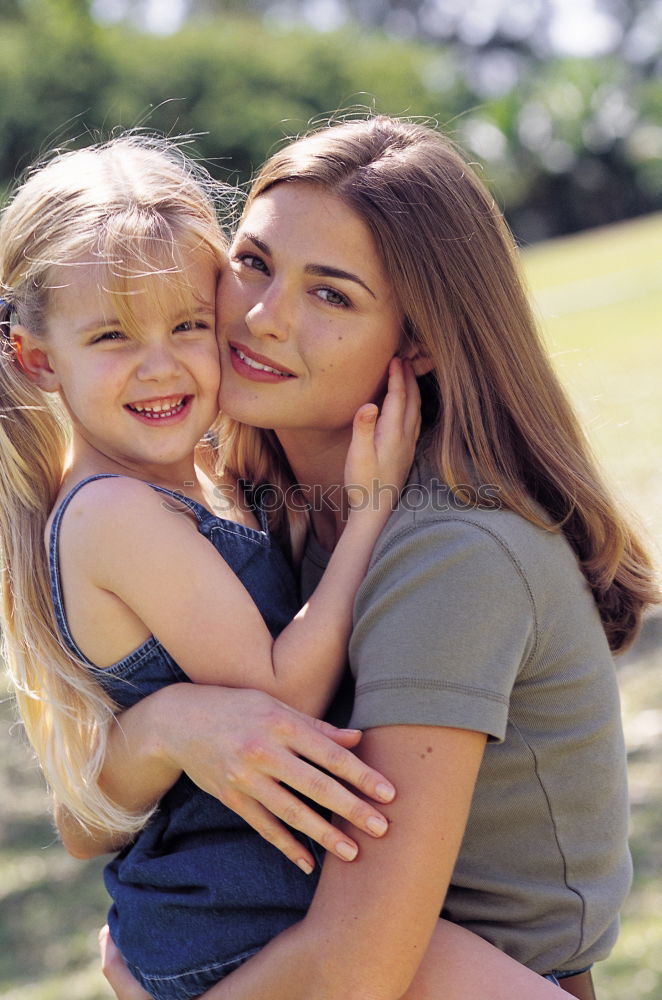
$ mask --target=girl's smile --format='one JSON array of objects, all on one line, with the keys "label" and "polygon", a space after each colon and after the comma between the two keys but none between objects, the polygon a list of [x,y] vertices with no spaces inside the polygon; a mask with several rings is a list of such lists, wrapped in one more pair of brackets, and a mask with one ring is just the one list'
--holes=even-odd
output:
[{"label": "girl's smile", "polygon": [[126,409],[140,418],[145,420],[149,423],[156,421],[170,423],[183,415],[190,407],[193,397],[189,396],[150,400],[126,405]]},{"label": "girl's smile", "polygon": [[72,421],[74,432],[74,459],[86,455],[109,471],[120,471],[161,482],[174,481],[178,487],[192,475],[194,447],[215,420],[218,406],[219,364],[215,333],[214,299],[218,268],[208,254],[194,250],[185,258],[188,262],[174,277],[160,272],[135,279],[135,286],[123,297],[108,290],[108,276],[98,264],[85,262],[57,270],[43,340],[24,335],[23,355],[34,368],[41,388],[59,393]]}]

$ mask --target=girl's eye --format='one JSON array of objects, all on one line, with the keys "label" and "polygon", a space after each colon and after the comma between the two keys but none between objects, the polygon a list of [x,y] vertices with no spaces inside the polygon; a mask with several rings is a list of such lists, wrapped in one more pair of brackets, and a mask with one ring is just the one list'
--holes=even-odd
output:
[{"label": "girl's eye", "polygon": [[324,301],[334,306],[349,306],[349,300],[346,296],[334,289],[324,287],[315,290],[315,294]]},{"label": "girl's eye", "polygon": [[210,324],[202,319],[196,320],[187,320],[177,324],[174,328],[174,332],[189,332],[195,330],[206,330],[210,329]]},{"label": "girl's eye", "polygon": [[126,339],[125,334],[118,330],[108,330],[99,334],[92,340],[93,344],[110,341],[117,341]]}]

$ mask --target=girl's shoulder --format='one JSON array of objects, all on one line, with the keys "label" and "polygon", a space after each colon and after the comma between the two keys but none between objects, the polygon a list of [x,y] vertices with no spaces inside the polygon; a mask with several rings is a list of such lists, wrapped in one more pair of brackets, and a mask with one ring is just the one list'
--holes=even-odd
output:
[{"label": "girl's shoulder", "polygon": [[67,540],[80,545],[94,545],[102,548],[106,540],[117,536],[120,532],[126,538],[137,532],[144,532],[149,525],[155,526],[174,511],[191,514],[187,507],[178,503],[177,494],[136,478],[114,474],[98,474],[66,479],[46,524],[46,544],[54,531],[66,533]]},{"label": "girl's shoulder", "polygon": [[154,499],[155,491],[152,485],[138,478],[111,473],[101,473],[92,475],[66,476],[49,516],[49,522],[62,517],[66,509],[77,514],[88,513],[97,513],[101,515],[106,512],[126,503],[148,503]]}]

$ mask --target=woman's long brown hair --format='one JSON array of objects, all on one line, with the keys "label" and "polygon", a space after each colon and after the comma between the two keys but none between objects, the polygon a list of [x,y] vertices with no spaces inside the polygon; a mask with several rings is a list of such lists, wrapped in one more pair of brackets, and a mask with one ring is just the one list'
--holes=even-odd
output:
[{"label": "woman's long brown hair", "polygon": [[[524,288],[513,238],[490,194],[453,144],[433,128],[396,119],[376,117],[324,128],[290,144],[271,157],[256,178],[246,207],[275,184],[307,182],[342,199],[368,226],[403,313],[405,337],[433,361],[433,371],[420,381],[424,400],[424,424],[431,436],[430,456],[440,477],[452,488],[464,484],[497,486],[500,504],[546,529],[563,531],[592,590],[612,650],[624,649],[635,635],[645,604],[659,600],[649,557],[602,480],[583,433],[540,340]],[[223,437],[229,447],[227,463],[243,474],[265,478],[283,475],[273,439],[226,422]]]}]

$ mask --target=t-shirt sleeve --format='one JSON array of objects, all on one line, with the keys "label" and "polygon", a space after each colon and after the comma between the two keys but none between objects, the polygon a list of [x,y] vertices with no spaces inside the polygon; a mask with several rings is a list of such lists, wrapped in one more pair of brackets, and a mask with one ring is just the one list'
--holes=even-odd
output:
[{"label": "t-shirt sleeve", "polygon": [[356,695],[351,725],[360,729],[399,724],[439,725],[480,731],[499,741],[505,737],[510,695],[518,673],[535,646],[535,612],[531,593],[517,558],[501,538],[486,528],[458,517],[406,527],[380,544],[355,602],[354,629],[350,645],[350,663],[356,679]]}]

